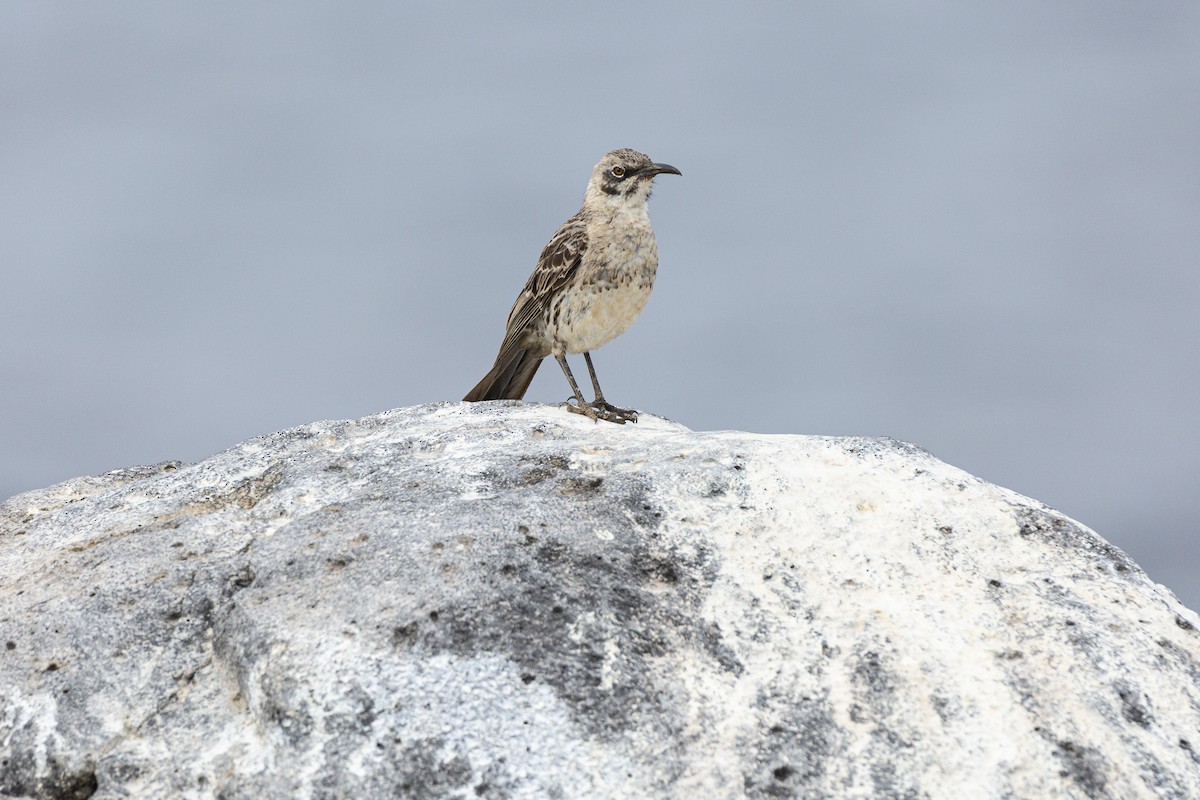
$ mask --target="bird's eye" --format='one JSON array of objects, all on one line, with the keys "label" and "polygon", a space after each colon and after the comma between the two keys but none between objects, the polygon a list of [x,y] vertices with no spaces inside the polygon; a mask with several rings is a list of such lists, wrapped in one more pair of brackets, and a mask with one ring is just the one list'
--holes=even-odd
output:
[{"label": "bird's eye", "polygon": [[615,178],[620,178],[624,177],[625,173],[625,169],[620,166],[615,166],[611,168],[611,173]]}]

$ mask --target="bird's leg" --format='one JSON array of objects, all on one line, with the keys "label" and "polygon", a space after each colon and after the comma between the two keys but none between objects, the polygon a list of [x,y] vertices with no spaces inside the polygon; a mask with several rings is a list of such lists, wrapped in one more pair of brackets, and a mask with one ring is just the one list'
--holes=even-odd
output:
[{"label": "bird's leg", "polygon": [[577,407],[569,404],[569,400],[566,405],[568,410],[575,413],[579,413],[589,417],[594,420],[600,419],[592,406],[585,401],[581,392],[575,380],[564,355],[560,354],[556,354],[555,356],[567,379],[578,403]]},{"label": "bird's leg", "polygon": [[636,411],[631,409],[624,409],[613,406],[604,399],[589,352],[584,352],[584,356],[594,389],[595,399],[592,405],[601,409],[614,417],[619,418],[619,422],[631,421],[636,422],[638,415]]},{"label": "bird's leg", "polygon": [[[595,402],[589,403],[584,399],[566,360],[564,355],[555,355],[568,380],[577,401],[578,405],[571,405],[568,401],[567,409],[572,412],[582,414],[596,421],[602,419],[606,421],[623,424],[632,418],[627,414],[633,413],[613,408],[603,401],[602,396]],[[593,385],[597,386],[593,369],[588,358],[589,370],[592,374]]]}]

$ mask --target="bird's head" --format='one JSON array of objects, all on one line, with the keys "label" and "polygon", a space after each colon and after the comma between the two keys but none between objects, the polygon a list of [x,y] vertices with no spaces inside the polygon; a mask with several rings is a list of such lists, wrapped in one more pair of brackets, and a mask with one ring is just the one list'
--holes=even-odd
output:
[{"label": "bird's head", "polygon": [[653,162],[647,155],[628,148],[622,148],[609,153],[595,166],[589,184],[585,200],[594,199],[598,201],[617,202],[644,202],[649,196],[653,179],[656,175],[666,173],[681,175],[680,171],[671,165]]}]

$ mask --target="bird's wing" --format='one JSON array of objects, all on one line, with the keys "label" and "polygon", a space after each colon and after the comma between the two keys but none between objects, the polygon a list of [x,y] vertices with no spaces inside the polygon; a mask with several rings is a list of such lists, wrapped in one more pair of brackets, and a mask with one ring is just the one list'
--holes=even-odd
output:
[{"label": "bird's wing", "polygon": [[513,347],[519,347],[530,323],[544,312],[550,300],[569,283],[577,272],[588,244],[587,225],[581,215],[575,215],[561,226],[542,251],[538,264],[511,310],[507,321],[505,338],[500,349],[502,353]]}]

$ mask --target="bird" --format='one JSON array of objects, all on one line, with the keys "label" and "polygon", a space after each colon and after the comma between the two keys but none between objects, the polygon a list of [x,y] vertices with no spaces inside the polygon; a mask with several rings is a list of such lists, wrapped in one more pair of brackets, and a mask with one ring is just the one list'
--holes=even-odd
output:
[{"label": "bird", "polygon": [[[566,403],[568,410],[592,418],[620,424],[637,421],[637,411],[609,405],[602,394],[590,353],[626,331],[640,315],[652,291],[658,264],[656,239],[649,220],[647,206],[654,178],[661,174],[683,175],[674,165],[653,162],[648,155],[625,147],[607,153],[593,168],[579,212],[563,223],[546,244],[534,269],[508,315],[504,337],[492,369],[463,399],[470,402],[523,398],[542,360],[553,354],[566,377],[577,404]],[[583,353],[596,396],[590,404],[584,399],[565,356]]]}]

